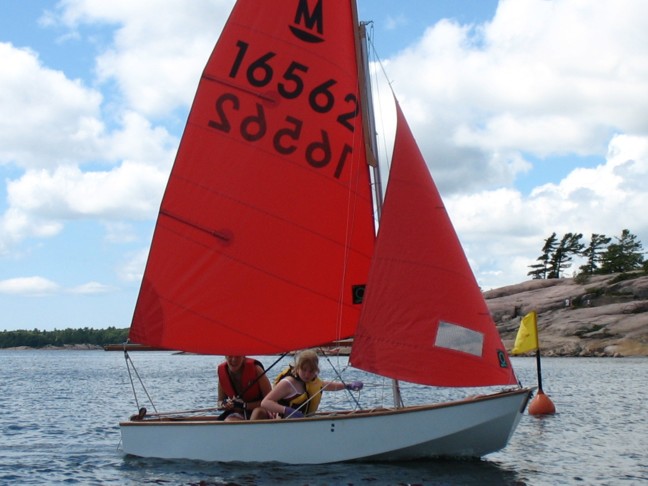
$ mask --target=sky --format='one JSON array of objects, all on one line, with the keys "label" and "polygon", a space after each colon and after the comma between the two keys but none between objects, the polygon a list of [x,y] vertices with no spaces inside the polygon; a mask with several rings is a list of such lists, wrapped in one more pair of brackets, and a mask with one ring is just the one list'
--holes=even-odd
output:
[{"label": "sky", "polygon": [[[626,227],[648,247],[648,3],[644,0],[358,0],[360,19],[373,21],[373,44],[438,186],[478,282],[484,290],[523,282],[546,240],[550,234],[583,233],[586,245],[592,232],[617,237]],[[233,0],[0,0],[0,330],[129,327],[160,202],[201,72],[232,6]]]}]

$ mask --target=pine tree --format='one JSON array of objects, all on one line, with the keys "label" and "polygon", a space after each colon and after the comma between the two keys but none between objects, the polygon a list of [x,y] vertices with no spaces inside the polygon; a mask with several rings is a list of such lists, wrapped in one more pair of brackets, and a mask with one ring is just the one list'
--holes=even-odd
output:
[{"label": "pine tree", "polygon": [[565,234],[556,248],[551,258],[549,272],[547,278],[560,278],[562,271],[571,267],[572,255],[580,255],[585,245],[580,241],[583,235],[580,233],[570,233]]},{"label": "pine tree", "polygon": [[592,233],[589,246],[582,252],[582,255],[587,258],[587,263],[579,267],[583,274],[587,275],[591,275],[598,272],[600,268],[600,264],[602,260],[602,255],[607,246],[610,242],[611,238],[601,234]]},{"label": "pine tree", "polygon": [[611,243],[601,258],[601,268],[600,273],[608,274],[611,273],[621,273],[641,269],[644,263],[643,250],[641,242],[637,241],[637,237],[631,233],[628,229],[624,229],[620,237],[615,237],[618,243]]},{"label": "pine tree", "polygon": [[533,269],[526,274],[532,277],[532,279],[546,279],[548,272],[549,262],[556,247],[556,234],[555,232],[545,240],[545,243],[542,249],[542,255],[536,259],[539,263],[528,266]]}]

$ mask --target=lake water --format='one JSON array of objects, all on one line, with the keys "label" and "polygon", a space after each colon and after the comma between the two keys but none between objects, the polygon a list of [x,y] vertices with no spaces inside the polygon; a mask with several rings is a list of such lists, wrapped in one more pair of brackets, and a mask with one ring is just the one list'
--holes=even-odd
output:
[{"label": "lake water", "polygon": [[[118,423],[137,410],[122,352],[96,351],[0,351],[0,484],[55,484],[272,485],[372,485],[394,484],[471,485],[648,484],[648,409],[646,402],[648,358],[599,359],[579,358],[542,358],[544,389],[556,406],[557,415],[540,418],[525,414],[508,448],[475,461],[424,461],[400,464],[340,464],[320,466],[247,465],[155,460],[125,456],[121,451]],[[216,384],[215,367],[220,358],[155,352],[130,353],[159,411],[209,407],[215,404]],[[367,385],[360,395],[361,401],[381,399],[380,381],[354,369],[345,378],[363,379]],[[535,358],[512,358],[521,382],[530,385],[536,384]],[[406,404],[422,400],[420,387],[405,387]],[[340,407],[340,393],[326,393],[322,407]],[[335,378],[325,362],[321,374],[326,380]],[[346,359],[335,358],[334,365],[343,367]],[[140,404],[145,397],[138,391]],[[273,359],[263,358],[267,365]]]}]

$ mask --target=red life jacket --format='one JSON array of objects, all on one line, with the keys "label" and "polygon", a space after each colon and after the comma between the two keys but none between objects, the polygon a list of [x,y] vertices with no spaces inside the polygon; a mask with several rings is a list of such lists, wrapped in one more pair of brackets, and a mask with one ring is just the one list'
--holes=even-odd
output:
[{"label": "red life jacket", "polygon": [[[260,400],[262,396],[261,388],[257,379],[257,364],[263,368],[263,365],[258,361],[250,358],[246,358],[243,364],[241,391],[244,395],[239,398],[246,402],[251,402]],[[226,363],[222,363],[217,367],[219,382],[224,392],[228,398],[237,398],[237,393],[231,378],[228,372]]]}]

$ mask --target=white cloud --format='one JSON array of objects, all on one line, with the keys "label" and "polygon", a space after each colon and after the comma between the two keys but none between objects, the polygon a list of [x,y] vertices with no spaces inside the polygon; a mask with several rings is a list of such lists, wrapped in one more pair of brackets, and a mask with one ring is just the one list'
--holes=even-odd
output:
[{"label": "white cloud", "polygon": [[23,168],[46,168],[61,163],[80,163],[97,154],[104,128],[99,109],[103,98],[100,93],[84,86],[79,80],[67,79],[64,73],[42,66],[36,54],[28,49],[18,49],[7,43],[0,43],[0,63],[3,67],[0,71],[0,164],[11,163]]},{"label": "white cloud", "polygon": [[[40,238],[53,236],[63,231],[65,221],[82,219],[89,220],[99,219],[108,222],[106,228],[110,230],[107,235],[108,241],[115,241],[115,224],[124,229],[124,220],[146,220],[152,218],[158,208],[168,175],[168,170],[142,163],[126,161],[111,171],[84,172],[74,166],[61,166],[52,171],[42,170],[29,170],[21,178],[7,183],[9,208],[0,218],[0,254],[6,253],[9,249],[27,238],[34,237]],[[121,232],[123,242],[125,233]]]},{"label": "white cloud", "polygon": [[179,140],[175,136],[171,136],[164,126],[155,126],[147,119],[139,113],[126,109],[119,118],[119,128],[112,132],[106,142],[105,150],[108,157],[114,160],[127,160],[156,167],[167,172],[170,170]]},{"label": "white cloud", "polygon": [[190,105],[201,72],[233,4],[233,0],[166,0],[163,7],[156,0],[117,0],[109,2],[94,0],[68,0],[62,3],[61,21],[73,28],[87,24],[111,23],[117,26],[112,45],[97,58],[97,71],[101,81],[115,80],[124,98],[124,103],[140,113],[152,116],[166,115],[176,108]]},{"label": "white cloud", "polygon": [[50,237],[59,233],[63,226],[59,221],[51,220],[44,220],[39,217],[35,217],[27,212],[17,208],[9,208],[0,218],[0,256],[5,254],[12,250],[14,246],[18,244],[26,238],[30,237],[45,238]]},{"label": "white cloud", "polygon": [[[78,121],[76,134],[66,129],[66,120],[73,120],[79,116],[75,104],[65,105],[64,98],[61,103],[43,103],[40,110],[44,125],[11,123],[14,117],[0,107],[0,125],[11,125],[11,129],[0,131],[0,138],[6,142],[0,149],[0,157],[26,168],[21,176],[6,181],[8,209],[0,216],[0,254],[4,254],[27,237],[50,237],[61,232],[66,221],[80,219],[139,220],[152,218],[159,204],[178,141],[162,127],[155,127],[140,115],[131,111],[124,112],[115,131],[106,134],[101,130],[87,132],[87,137],[78,135],[86,124],[83,117]],[[84,163],[102,160],[123,161],[112,169],[87,171],[82,169]],[[35,109],[26,96],[20,108],[12,106],[8,109],[22,113]],[[32,63],[36,75],[48,76],[49,70]],[[48,96],[60,100],[59,92],[50,92]],[[50,145],[56,145],[56,150],[49,150]],[[101,125],[97,120],[90,124]]]},{"label": "white cloud", "polygon": [[[0,63],[7,67],[0,71],[0,163],[11,163],[25,171],[7,180],[7,208],[0,218],[0,254],[5,254],[27,237],[50,237],[62,231],[67,220],[96,218],[115,222],[153,218],[159,203],[178,142],[163,125],[155,126],[149,117],[170,114],[178,105],[186,109],[191,100],[202,68],[231,6],[233,1],[167,2],[162,9],[157,2],[69,0],[60,2],[56,11],[46,13],[40,21],[43,26],[63,25],[74,31],[82,26],[115,25],[111,45],[97,57],[98,81],[116,81],[119,91],[105,90],[112,96],[106,100],[98,90],[87,88],[81,81],[68,79],[64,73],[42,65],[35,52],[0,43]],[[65,40],[92,41],[75,32]],[[106,170],[97,170],[97,166],[107,166]],[[112,242],[113,233],[106,236]],[[170,119],[170,126],[178,120]]]},{"label": "white cloud", "polygon": [[127,282],[137,282],[141,281],[148,256],[148,248],[147,248],[135,253],[128,255],[126,261],[119,267],[118,272],[120,279]]},{"label": "white cloud", "polygon": [[148,165],[126,162],[111,171],[82,172],[78,167],[62,166],[51,172],[43,170],[26,172],[24,176],[8,184],[8,198],[12,208],[18,208],[25,213],[37,214],[41,218],[56,220],[85,218],[114,219],[122,219],[126,211],[129,219],[149,218],[157,207],[168,174]]},{"label": "white cloud", "polygon": [[111,292],[115,290],[115,288],[111,286],[106,285],[96,282],[89,282],[70,289],[69,292],[75,294],[89,295],[98,294],[103,294]]},{"label": "white cloud", "polygon": [[43,277],[36,276],[30,277],[22,277],[3,280],[0,280],[0,294],[34,297],[42,297],[57,294],[64,292],[67,293],[88,295],[93,294],[102,294],[114,291],[114,287],[96,282],[90,282],[68,289],[63,288],[57,283]]},{"label": "white cloud", "polygon": [[443,21],[428,29],[420,42],[389,60],[388,72],[427,159],[437,172],[436,176],[443,193],[465,192],[510,185],[516,176],[527,169],[523,153],[540,157],[559,154],[603,155],[613,133],[646,133],[648,129],[648,98],[645,94],[648,73],[648,4],[642,0],[601,0],[596,2],[529,0],[501,0],[493,22],[473,28]]},{"label": "white cloud", "polygon": [[60,286],[54,282],[42,277],[35,276],[29,277],[14,278],[0,281],[0,294],[31,296],[41,296],[55,293],[60,290]]}]

